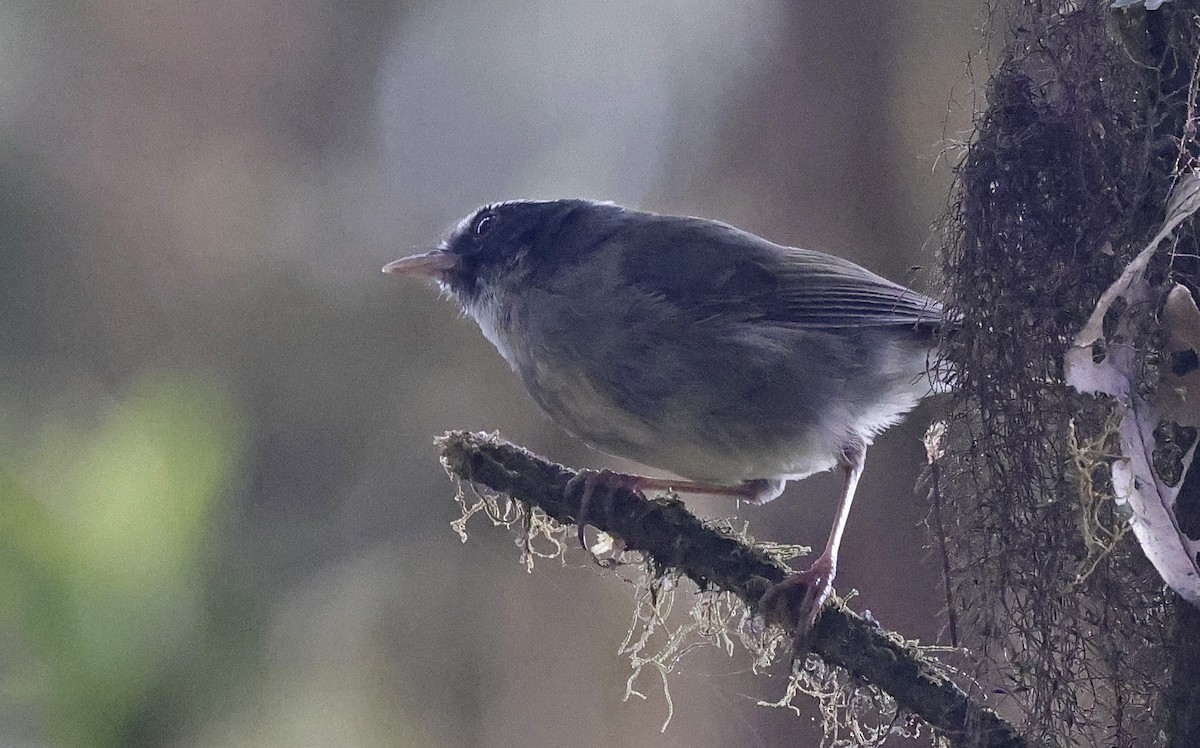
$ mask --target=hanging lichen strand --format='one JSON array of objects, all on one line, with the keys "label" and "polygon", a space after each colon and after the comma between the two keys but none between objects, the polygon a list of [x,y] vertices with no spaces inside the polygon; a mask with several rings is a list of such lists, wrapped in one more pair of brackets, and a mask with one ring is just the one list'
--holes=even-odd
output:
[{"label": "hanging lichen strand", "polygon": [[[1158,11],[1112,11],[1106,3],[1010,3],[1010,34],[987,88],[987,104],[958,174],[942,268],[961,327],[947,339],[943,353],[960,386],[949,407],[948,429],[931,492],[943,530],[933,546],[944,551],[948,575],[947,600],[960,642],[968,648],[964,670],[1035,738],[1077,745],[1159,745],[1167,657],[1163,649],[1173,616],[1169,595],[1141,552],[1113,500],[1108,468],[1114,431],[1107,400],[1077,395],[1063,384],[1062,354],[1107,287],[1160,224],[1172,173],[1190,157],[1182,138],[1197,38],[1193,11],[1178,3]],[[1176,277],[1189,275],[1186,263],[1175,264]]]}]

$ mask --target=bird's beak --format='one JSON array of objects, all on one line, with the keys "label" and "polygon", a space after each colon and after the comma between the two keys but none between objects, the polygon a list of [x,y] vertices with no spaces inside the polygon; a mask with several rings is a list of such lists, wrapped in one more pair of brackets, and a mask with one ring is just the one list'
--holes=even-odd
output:
[{"label": "bird's beak", "polygon": [[453,269],[458,266],[458,260],[455,255],[443,249],[435,249],[425,253],[400,259],[387,264],[382,268],[382,272],[394,275],[414,275],[427,277],[440,280],[443,273]]}]

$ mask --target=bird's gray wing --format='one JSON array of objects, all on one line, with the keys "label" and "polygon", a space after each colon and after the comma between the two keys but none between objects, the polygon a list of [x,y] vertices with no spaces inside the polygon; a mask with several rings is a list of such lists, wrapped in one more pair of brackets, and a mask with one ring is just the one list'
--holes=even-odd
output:
[{"label": "bird's gray wing", "polygon": [[849,261],[816,251],[785,247],[783,258],[776,266],[780,281],[773,298],[755,296],[766,318],[779,321],[794,321],[807,326],[833,327],[866,326],[931,325],[941,322],[944,312],[942,306],[931,298],[883,278]]},{"label": "bird's gray wing", "polygon": [[634,231],[620,238],[625,247],[622,267],[628,282],[673,304],[681,313],[698,319],[713,318],[741,319],[817,328],[904,326],[934,326],[943,320],[943,307],[935,300],[887,280],[847,260],[816,251],[783,247],[723,223],[691,218],[661,217],[662,223]]}]

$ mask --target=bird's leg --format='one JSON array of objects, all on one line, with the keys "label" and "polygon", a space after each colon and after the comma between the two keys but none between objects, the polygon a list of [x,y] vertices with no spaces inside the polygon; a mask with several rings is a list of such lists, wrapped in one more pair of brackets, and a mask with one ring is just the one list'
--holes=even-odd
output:
[{"label": "bird's leg", "polygon": [[584,534],[592,502],[598,489],[602,490],[606,498],[611,499],[613,490],[626,489],[640,494],[648,490],[668,490],[683,493],[728,496],[756,504],[763,504],[777,497],[783,490],[786,481],[761,479],[745,481],[737,486],[727,486],[684,480],[669,480],[614,472],[606,469],[598,471],[585,469],[580,471],[568,481],[564,489],[564,495],[569,495],[582,487],[579,512],[576,520],[580,545],[586,547]]},{"label": "bird's leg", "polygon": [[760,610],[775,613],[782,620],[796,621],[795,639],[800,640],[810,632],[825,602],[832,590],[832,584],[836,571],[838,551],[858,482],[864,467],[865,446],[860,439],[843,447],[840,463],[844,476],[843,491],[825,549],[807,570],[792,574],[766,591],[760,602]]},{"label": "bird's leg", "polygon": [[754,504],[764,504],[779,496],[784,489],[785,481],[780,479],[762,479],[748,480],[732,486],[685,480],[662,479],[630,475],[626,477],[636,481],[637,490],[669,490],[679,493],[724,496]]}]

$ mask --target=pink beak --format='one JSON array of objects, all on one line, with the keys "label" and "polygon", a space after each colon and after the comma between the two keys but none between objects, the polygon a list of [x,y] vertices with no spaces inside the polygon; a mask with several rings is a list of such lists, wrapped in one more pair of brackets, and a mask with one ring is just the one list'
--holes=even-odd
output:
[{"label": "pink beak", "polygon": [[458,261],[456,256],[443,249],[436,249],[425,253],[400,259],[387,264],[382,268],[382,272],[394,275],[410,275],[423,276],[435,279],[441,279],[442,274],[457,267]]}]

